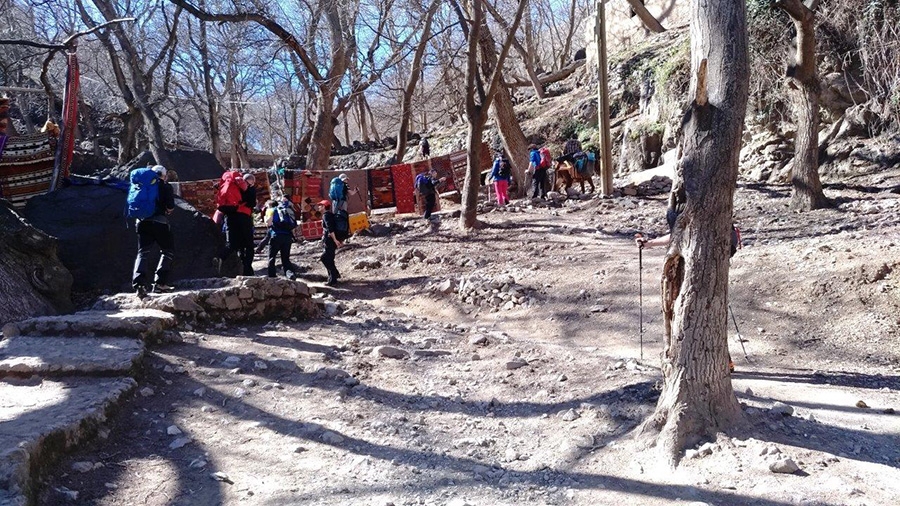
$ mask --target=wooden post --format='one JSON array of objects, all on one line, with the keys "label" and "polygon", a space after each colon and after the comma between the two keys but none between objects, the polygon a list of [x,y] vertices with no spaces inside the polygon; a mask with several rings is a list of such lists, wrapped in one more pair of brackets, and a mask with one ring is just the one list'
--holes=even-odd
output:
[{"label": "wooden post", "polygon": [[597,13],[595,29],[595,35],[597,42],[598,66],[598,125],[601,148],[600,162],[601,190],[603,196],[612,196],[613,186],[612,148],[611,144],[608,79],[606,40],[605,0],[597,0]]}]

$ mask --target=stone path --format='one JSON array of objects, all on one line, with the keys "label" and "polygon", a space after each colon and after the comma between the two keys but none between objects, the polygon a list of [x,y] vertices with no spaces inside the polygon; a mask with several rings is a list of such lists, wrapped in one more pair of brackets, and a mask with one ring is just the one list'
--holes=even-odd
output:
[{"label": "stone path", "polygon": [[307,284],[283,279],[239,278],[196,281],[186,284],[186,290],[140,300],[128,293],[102,299],[93,310],[67,315],[34,318],[5,325],[0,343],[0,506],[22,506],[34,501],[37,477],[61,455],[96,434],[102,425],[120,400],[137,387],[136,374],[147,344],[181,340],[176,326],[189,327],[189,322],[258,319],[273,317],[306,319],[325,309],[323,301],[313,301]]}]

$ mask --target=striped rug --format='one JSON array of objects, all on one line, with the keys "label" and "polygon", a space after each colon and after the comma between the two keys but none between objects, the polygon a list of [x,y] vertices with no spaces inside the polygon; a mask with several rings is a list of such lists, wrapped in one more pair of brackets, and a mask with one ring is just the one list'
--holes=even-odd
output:
[{"label": "striped rug", "polygon": [[0,160],[0,192],[4,198],[10,201],[16,209],[22,209],[31,197],[46,193],[50,189],[54,166],[56,139],[49,137],[45,132],[23,136],[9,137],[6,141]]}]

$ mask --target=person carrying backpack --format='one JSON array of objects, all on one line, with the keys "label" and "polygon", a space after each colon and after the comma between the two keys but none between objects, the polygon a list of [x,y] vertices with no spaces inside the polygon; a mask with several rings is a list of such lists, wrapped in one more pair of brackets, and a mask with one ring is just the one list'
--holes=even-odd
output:
[{"label": "person carrying backpack", "polygon": [[415,188],[423,197],[425,201],[423,218],[429,221],[436,205],[437,199],[437,186],[446,181],[446,177],[437,179],[437,171],[432,168],[429,172],[420,174],[416,177],[415,184]]},{"label": "person carrying backpack", "polygon": [[150,251],[154,244],[160,248],[160,256],[156,269],[152,290],[155,294],[174,290],[167,283],[174,257],[174,237],[167,217],[175,208],[173,188],[166,182],[167,172],[165,167],[157,165],[150,168],[135,169],[130,175],[131,186],[127,198],[126,217],[137,219],[138,249],[132,277],[132,287],[139,298],[146,297],[148,289],[146,271],[150,262]]},{"label": "person carrying backpack", "polygon": [[426,159],[430,157],[430,145],[427,137],[423,137],[421,142],[420,144],[422,157]]},{"label": "person carrying backpack", "polygon": [[334,214],[339,210],[347,211],[348,194],[357,194],[356,189],[350,189],[347,182],[349,178],[346,174],[342,173],[340,175],[332,179],[329,188],[329,197],[331,200],[331,209]]},{"label": "person carrying backpack", "polygon": [[237,253],[242,263],[242,276],[254,276],[252,264],[254,252],[253,233],[253,222],[252,213],[257,204],[256,199],[255,178],[254,174],[246,174],[242,176],[238,171],[229,171],[222,175],[217,196],[217,209],[225,215],[225,232],[226,244],[220,255],[214,261],[216,270],[220,272],[222,263],[233,253]]},{"label": "person carrying backpack", "polygon": [[277,276],[276,259],[280,254],[283,271],[288,279],[295,279],[299,269],[290,261],[290,252],[293,241],[293,231],[298,226],[292,204],[283,200],[280,204],[274,200],[269,200],[267,206],[264,220],[268,229],[269,247],[267,276],[273,278]]},{"label": "person carrying backpack", "polygon": [[508,188],[512,178],[511,171],[511,164],[507,157],[501,151],[496,157],[489,177],[493,182],[498,206],[509,204],[510,200],[508,194]]},{"label": "person carrying backpack", "polygon": [[539,150],[536,145],[532,144],[529,148],[530,149],[529,164],[529,169],[532,173],[532,198],[546,198],[546,193],[545,186],[547,178],[547,173],[550,166],[550,154],[547,148],[543,147]]},{"label": "person carrying backpack", "polygon": [[349,223],[344,227],[343,223],[339,223],[339,219],[335,212],[331,212],[331,203],[327,200],[322,200],[316,206],[316,210],[322,213],[323,231],[323,253],[320,258],[327,271],[328,277],[326,284],[330,286],[336,285],[341,276],[336,266],[335,259],[337,249],[343,246],[343,242],[349,235]]}]

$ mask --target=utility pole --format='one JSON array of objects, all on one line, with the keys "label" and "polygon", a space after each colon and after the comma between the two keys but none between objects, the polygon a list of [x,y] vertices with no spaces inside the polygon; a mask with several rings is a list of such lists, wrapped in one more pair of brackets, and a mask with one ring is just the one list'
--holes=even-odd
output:
[{"label": "utility pole", "polygon": [[598,69],[598,125],[601,148],[600,161],[601,191],[604,196],[612,196],[613,188],[612,145],[611,145],[608,76],[607,61],[606,38],[605,0],[596,0],[597,10],[595,29],[595,36],[597,43]]}]

